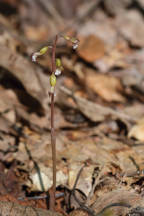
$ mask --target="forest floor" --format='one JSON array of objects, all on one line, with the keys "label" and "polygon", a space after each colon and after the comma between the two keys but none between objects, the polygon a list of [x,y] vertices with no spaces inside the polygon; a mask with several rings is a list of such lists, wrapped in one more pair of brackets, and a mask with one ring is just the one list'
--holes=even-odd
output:
[{"label": "forest floor", "polygon": [[[106,0],[84,1],[76,5],[70,5],[74,10],[73,15],[67,19],[67,7],[60,11],[50,1],[36,0],[0,0],[0,7],[0,132],[0,212],[2,216],[9,215],[13,216],[18,215],[38,215],[43,216],[47,215],[96,216],[144,216],[144,4],[142,0]],[[32,54],[44,46],[49,45],[53,42],[55,35],[59,33],[70,36],[76,36],[80,42],[78,48],[74,51],[70,45],[60,39],[57,46],[56,55],[61,59],[64,70],[57,80],[55,102],[55,117],[57,168],[56,212],[51,213],[48,209],[49,191],[52,185],[52,166],[50,120],[50,91],[49,76],[51,72],[51,51],[39,58],[37,62],[32,62]]]}]

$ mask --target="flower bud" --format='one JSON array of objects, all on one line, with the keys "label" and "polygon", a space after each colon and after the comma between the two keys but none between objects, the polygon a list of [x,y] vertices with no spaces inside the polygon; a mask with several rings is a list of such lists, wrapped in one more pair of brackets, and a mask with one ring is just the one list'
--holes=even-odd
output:
[{"label": "flower bud", "polygon": [[65,35],[62,37],[66,40],[70,40],[70,37],[66,35]]},{"label": "flower bud", "polygon": [[56,77],[53,73],[50,77],[50,84],[53,88],[56,84]]},{"label": "flower bud", "polygon": [[61,60],[58,58],[56,58],[56,67],[60,67],[62,64],[61,65]]},{"label": "flower bud", "polygon": [[72,37],[71,40],[71,42],[75,44],[79,42],[77,38]]},{"label": "flower bud", "polygon": [[46,53],[48,49],[48,46],[46,46],[41,49],[40,50],[40,54],[42,55]]}]

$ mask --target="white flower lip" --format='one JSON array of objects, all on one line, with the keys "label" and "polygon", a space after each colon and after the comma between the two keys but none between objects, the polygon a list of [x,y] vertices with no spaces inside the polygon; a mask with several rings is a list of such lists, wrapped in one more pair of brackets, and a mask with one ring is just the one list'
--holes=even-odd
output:
[{"label": "white flower lip", "polygon": [[37,57],[41,55],[40,52],[35,52],[32,56],[32,61],[35,62],[36,62],[37,58]]},{"label": "white flower lip", "polygon": [[77,49],[78,45],[79,44],[73,44],[73,48],[74,50]]},{"label": "white flower lip", "polygon": [[61,70],[57,68],[55,72],[55,75],[58,76],[61,74]]}]

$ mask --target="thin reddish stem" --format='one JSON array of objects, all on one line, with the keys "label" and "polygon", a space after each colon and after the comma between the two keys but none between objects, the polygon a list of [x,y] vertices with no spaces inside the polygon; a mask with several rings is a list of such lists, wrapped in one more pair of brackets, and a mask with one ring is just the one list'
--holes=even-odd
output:
[{"label": "thin reddish stem", "polygon": [[58,35],[56,35],[55,39],[52,50],[52,73],[55,73],[56,67],[55,61],[56,51],[56,46],[58,38]]},{"label": "thin reddish stem", "polygon": [[[51,92],[51,140],[52,154],[53,170],[53,183],[52,190],[50,196],[50,210],[54,211],[55,209],[55,200],[56,184],[56,139],[55,135],[54,120],[54,92]],[[56,51],[56,46],[58,38],[58,37],[56,34],[55,40],[53,44],[52,53],[52,74],[55,73],[56,67],[55,61]]]}]

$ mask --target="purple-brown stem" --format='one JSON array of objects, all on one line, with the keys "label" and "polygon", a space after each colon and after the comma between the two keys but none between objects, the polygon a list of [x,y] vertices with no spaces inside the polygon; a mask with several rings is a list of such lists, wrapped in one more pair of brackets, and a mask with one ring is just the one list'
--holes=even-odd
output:
[{"label": "purple-brown stem", "polygon": [[[53,181],[52,190],[50,194],[50,210],[54,211],[55,209],[55,200],[56,184],[56,139],[55,135],[54,120],[54,92],[51,92],[51,139],[52,155],[53,171]],[[55,73],[56,67],[55,60],[56,50],[56,46],[58,38],[58,37],[56,34],[55,40],[53,44],[52,53],[52,74]]]}]

